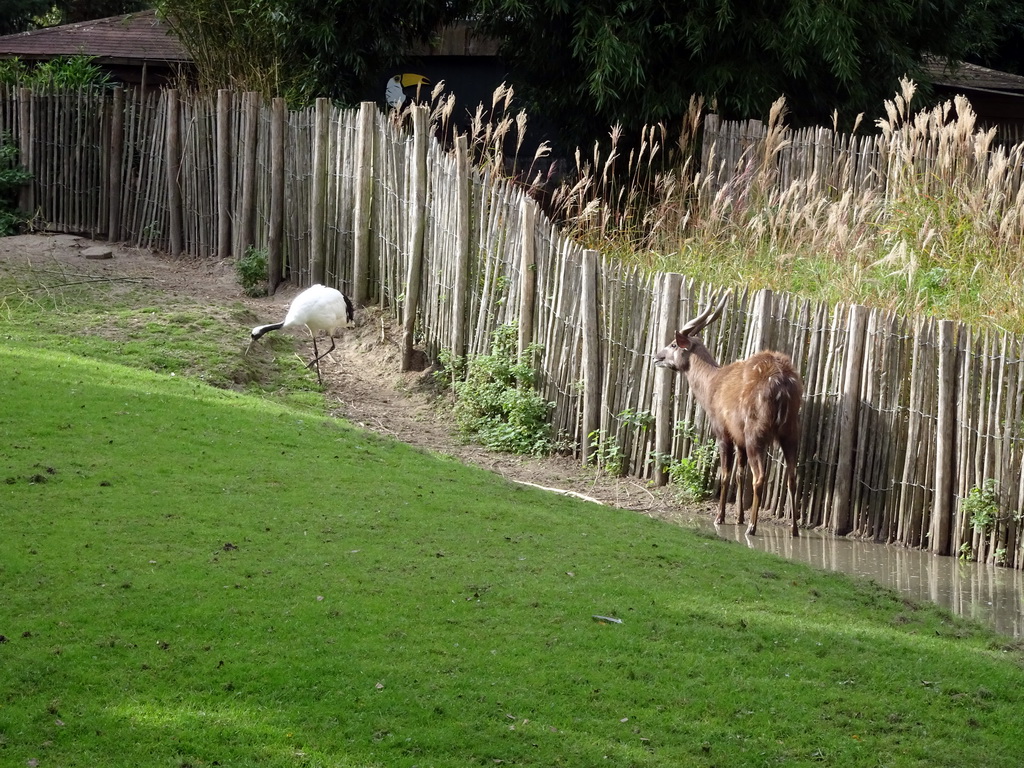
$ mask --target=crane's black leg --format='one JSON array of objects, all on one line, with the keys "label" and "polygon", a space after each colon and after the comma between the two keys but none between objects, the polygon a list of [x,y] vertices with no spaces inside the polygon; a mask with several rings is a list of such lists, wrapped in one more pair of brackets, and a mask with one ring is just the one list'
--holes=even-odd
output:
[{"label": "crane's black leg", "polygon": [[314,350],[314,358],[307,364],[306,368],[312,368],[315,364],[318,374],[318,379],[322,385],[322,381],[320,375],[319,360],[326,356],[337,347],[334,337],[331,335],[331,347],[322,354],[319,354],[315,336],[313,336]]},{"label": "crane's black leg", "polygon": [[330,337],[331,341],[331,347],[322,354],[319,353],[315,334],[311,334],[314,347],[314,358],[305,366],[308,368],[312,368],[315,364],[318,375],[318,381],[322,386],[322,379],[320,371],[319,360],[328,355],[336,348],[336,342],[332,334]]},{"label": "crane's black leg", "polygon": [[315,333],[311,335],[314,347],[314,357],[311,361],[307,363],[306,368],[312,368],[315,364],[318,378],[318,382],[322,387],[322,379],[319,364],[320,354],[319,356]]},{"label": "crane's black leg", "polygon": [[[318,360],[326,356],[336,348],[336,343],[334,337],[330,336],[331,343],[331,347],[322,354],[316,354],[315,360],[319,361]],[[315,354],[317,351],[315,337],[314,340],[314,346]]]},{"label": "crane's black leg", "polygon": [[314,335],[313,340],[313,358],[306,363],[306,368],[312,368],[315,361],[322,357],[326,357],[333,352],[337,345],[334,340],[333,335],[331,338],[331,348],[325,351],[322,355],[316,347],[316,338]]}]

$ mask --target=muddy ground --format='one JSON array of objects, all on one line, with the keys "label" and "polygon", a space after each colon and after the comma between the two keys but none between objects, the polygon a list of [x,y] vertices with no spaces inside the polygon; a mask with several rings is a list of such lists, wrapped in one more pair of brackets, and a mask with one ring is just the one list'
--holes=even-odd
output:
[{"label": "muddy ground", "polygon": [[[320,364],[331,413],[373,432],[495,472],[509,480],[556,490],[676,523],[693,525],[695,519],[711,520],[712,504],[681,504],[670,489],[658,489],[639,479],[612,477],[591,468],[585,469],[572,457],[530,458],[497,453],[461,441],[451,431],[450,400],[435,384],[431,369],[404,373],[400,372],[400,329],[391,317],[371,307],[357,309],[356,327],[338,333],[336,350]],[[240,302],[250,310],[257,324],[283,319],[289,303],[299,289],[285,284],[272,298],[248,298],[241,292],[232,263],[215,259],[173,258],[164,254],[67,235],[34,234],[0,238],[0,261],[78,279],[145,280],[145,286],[208,304],[217,311]],[[300,355],[309,345],[308,336],[294,331]],[[239,344],[248,343],[249,326],[238,325]],[[95,248],[112,250],[109,258],[98,258]]]}]

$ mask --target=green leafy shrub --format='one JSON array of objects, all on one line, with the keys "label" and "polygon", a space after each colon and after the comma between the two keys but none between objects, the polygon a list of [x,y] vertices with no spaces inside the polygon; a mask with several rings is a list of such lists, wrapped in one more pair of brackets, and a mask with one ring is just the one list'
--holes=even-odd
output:
[{"label": "green leafy shrub", "polygon": [[[468,358],[465,362],[465,378],[454,378],[452,387],[455,397],[454,418],[460,434],[491,449],[520,454],[544,455],[553,449],[549,416],[551,405],[534,388],[534,370],[525,362],[533,357],[538,347],[531,345],[521,360],[517,353],[517,329],[514,324],[497,328],[492,335],[491,353]],[[448,358],[449,367],[456,363]]]},{"label": "green leafy shrub", "polygon": [[623,424],[641,431],[647,428],[653,424],[655,420],[653,415],[649,410],[635,411],[631,408],[628,408],[619,413],[618,417],[619,421]]},{"label": "green leafy shrub", "polygon": [[989,478],[983,482],[982,486],[971,489],[967,497],[962,500],[961,507],[963,513],[975,529],[982,532],[989,530],[999,520],[999,512],[996,495],[996,480]]},{"label": "green leafy shrub", "polygon": [[[978,487],[972,488],[968,495],[960,501],[960,511],[976,532],[984,537],[989,535],[997,524],[1013,521],[1019,524],[1024,518],[1024,511],[1000,512],[998,500],[998,485],[996,479],[988,478]],[[961,560],[971,560],[984,557],[986,548],[983,542],[977,553],[971,542],[967,541],[961,545],[959,556]],[[998,565],[1007,565],[1007,551],[1005,547],[994,547],[989,553],[990,560]]]},{"label": "green leafy shrub", "polygon": [[268,291],[267,281],[268,277],[268,249],[258,249],[249,245],[244,255],[236,262],[236,270],[239,281],[245,294],[251,297],[258,297],[267,295]]},{"label": "green leafy shrub", "polygon": [[0,84],[39,89],[70,90],[95,86],[108,86],[112,84],[111,76],[94,62],[95,57],[84,55],[57,57],[47,61],[31,64],[16,58],[0,62]]}]

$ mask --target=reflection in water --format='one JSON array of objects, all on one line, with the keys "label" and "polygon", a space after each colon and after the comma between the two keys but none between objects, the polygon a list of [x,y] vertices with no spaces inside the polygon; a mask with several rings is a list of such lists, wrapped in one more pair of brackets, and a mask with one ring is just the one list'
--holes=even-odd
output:
[{"label": "reflection in water", "polygon": [[1024,637],[1024,571],[962,561],[956,558],[935,556],[923,551],[835,537],[826,533],[802,529],[800,537],[794,539],[786,526],[769,524],[758,526],[757,536],[745,536],[746,525],[727,524],[717,527],[718,536],[745,544],[751,547],[823,569],[842,572],[871,579],[918,601],[928,600],[989,625],[997,631],[1015,637]]}]

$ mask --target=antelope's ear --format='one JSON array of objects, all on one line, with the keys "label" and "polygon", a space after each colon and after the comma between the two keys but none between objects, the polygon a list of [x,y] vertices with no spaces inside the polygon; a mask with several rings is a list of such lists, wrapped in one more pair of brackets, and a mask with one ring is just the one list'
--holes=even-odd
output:
[{"label": "antelope's ear", "polygon": [[690,344],[690,337],[687,335],[677,331],[675,335],[675,342],[677,347],[682,348],[687,348]]}]

